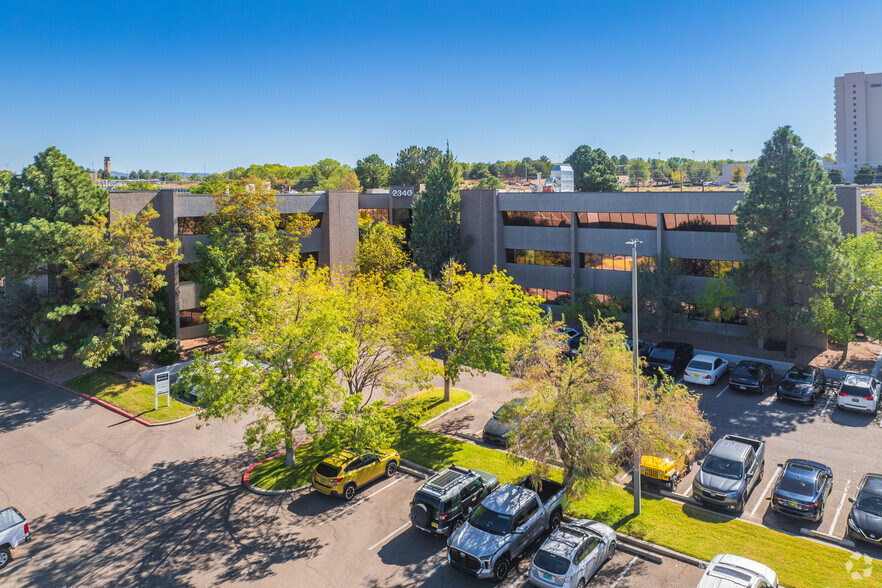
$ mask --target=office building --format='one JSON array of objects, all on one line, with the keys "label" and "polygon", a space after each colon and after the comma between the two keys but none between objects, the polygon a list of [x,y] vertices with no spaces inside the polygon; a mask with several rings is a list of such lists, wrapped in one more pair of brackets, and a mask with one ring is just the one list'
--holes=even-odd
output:
[{"label": "office building", "polygon": [[842,171],[846,182],[852,182],[856,171],[864,164],[868,164],[875,169],[882,164],[882,73],[868,74],[857,72],[835,78],[835,97],[836,167]]}]

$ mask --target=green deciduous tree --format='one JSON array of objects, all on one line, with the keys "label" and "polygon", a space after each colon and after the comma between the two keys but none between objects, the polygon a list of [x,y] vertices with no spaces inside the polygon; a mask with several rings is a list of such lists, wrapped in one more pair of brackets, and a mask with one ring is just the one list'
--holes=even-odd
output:
[{"label": "green deciduous tree", "polygon": [[460,240],[460,209],[461,203],[459,191],[461,180],[455,158],[448,145],[446,151],[432,168],[427,177],[425,190],[415,198],[412,207],[413,220],[411,238],[409,243],[414,262],[431,276],[437,276],[448,261],[461,259],[462,247]]},{"label": "green deciduous tree", "polygon": [[[182,377],[182,387],[201,390],[200,404],[205,410],[199,415],[204,420],[229,417],[253,419],[245,426],[245,440],[248,446],[271,450],[283,445],[286,451],[286,465],[294,465],[295,431],[302,426],[313,439],[328,430],[334,420],[340,417],[339,403],[344,400],[343,390],[337,379],[343,368],[354,361],[355,347],[342,328],[345,316],[338,310],[344,307],[345,296],[340,289],[330,287],[330,274],[326,268],[317,269],[311,264],[290,263],[268,270],[257,268],[251,271],[246,283],[235,278],[226,288],[215,291],[206,302],[206,315],[210,322],[226,324],[231,330],[225,351],[211,361],[197,358]],[[352,409],[356,401],[345,403],[345,409]]]},{"label": "green deciduous tree", "polygon": [[628,174],[632,185],[643,186],[650,177],[650,170],[648,162],[647,162],[641,158],[629,160]]},{"label": "green deciduous tree", "polygon": [[103,314],[103,328],[100,332],[86,337],[77,351],[77,357],[88,367],[97,367],[111,356],[120,354],[129,360],[137,352],[154,353],[168,346],[172,341],[163,336],[159,329],[160,322],[153,294],[168,284],[163,274],[167,267],[182,257],[178,252],[181,243],[154,236],[149,224],[159,216],[149,204],[139,215],[127,215],[109,222],[100,217],[92,226],[82,228],[85,235],[83,255],[68,267],[67,275],[76,285],[76,296],[73,306],[98,308]]},{"label": "green deciduous tree", "polygon": [[370,217],[359,217],[359,224],[360,241],[356,252],[354,273],[362,276],[375,275],[379,277],[383,283],[388,284],[393,275],[404,268],[410,260],[404,248],[405,242],[405,229],[382,221],[374,223]]},{"label": "green deciduous tree", "polygon": [[804,146],[800,138],[786,125],[775,131],[752,170],[749,191],[735,207],[737,237],[746,261],[735,275],[743,290],[749,288],[760,294],[757,317],[760,328],[777,327],[787,330],[787,354],[792,357],[795,352],[795,329],[808,321],[807,310],[810,289],[822,273],[833,270],[839,258],[838,247],[842,237],[838,222],[843,210],[836,206],[835,190],[812,150]]},{"label": "green deciduous tree", "polygon": [[564,161],[573,167],[575,190],[589,192],[603,192],[620,191],[615,164],[601,148],[593,149],[587,145],[580,145]]},{"label": "green deciduous tree", "polygon": [[481,190],[500,189],[504,188],[504,184],[497,177],[493,176],[487,176],[489,177],[482,178],[475,187],[475,189]]},{"label": "green deciduous tree", "polygon": [[413,145],[399,151],[389,179],[390,185],[411,185],[418,189],[420,184],[427,182],[428,175],[433,166],[442,156],[442,152],[437,148],[429,146],[423,148]]},{"label": "green deciduous tree", "polygon": [[378,154],[371,154],[363,159],[359,159],[354,170],[360,184],[363,189],[375,189],[389,187],[389,174],[391,169]]},{"label": "green deciduous tree", "polygon": [[654,328],[669,334],[671,329],[688,325],[686,309],[683,305],[687,295],[685,281],[678,262],[665,251],[653,258],[639,262],[637,270],[639,316]]},{"label": "green deciduous tree", "polygon": [[209,233],[208,244],[196,242],[194,250],[200,261],[193,265],[194,279],[201,287],[200,296],[204,299],[208,298],[214,290],[228,286],[234,278],[244,280],[253,268],[273,268],[299,257],[301,239],[307,235],[316,222],[305,215],[287,215],[283,218],[276,208],[277,198],[271,193],[261,190],[250,192],[238,191],[227,194],[222,192],[213,194],[216,212],[206,217],[205,224]]},{"label": "green deciduous tree", "polygon": [[438,282],[431,282],[420,271],[406,270],[397,274],[393,280],[394,291],[408,293],[410,303],[403,319],[406,329],[419,339],[421,348],[428,352],[434,352],[440,361],[438,370],[444,381],[445,399],[450,400],[450,385],[455,385],[463,373],[505,372],[507,368],[506,351],[512,339],[540,319],[539,300],[528,295],[503,272],[494,272],[481,276],[466,272],[462,266],[451,262],[443,269]]},{"label": "green deciduous tree", "polygon": [[732,168],[732,183],[739,183],[744,181],[745,175],[744,168],[740,165]]},{"label": "green deciduous tree", "polygon": [[620,471],[620,461],[635,453],[654,455],[683,455],[690,446],[703,446],[708,443],[711,427],[698,408],[698,396],[666,377],[657,385],[645,376],[640,376],[639,416],[635,418],[634,377],[633,359],[625,346],[625,336],[620,324],[604,319],[592,326],[583,323],[584,334],[579,354],[572,360],[563,359],[560,353],[546,351],[549,346],[538,345],[534,348],[537,352],[530,361],[524,362],[526,368],[515,388],[527,394],[526,401],[518,410],[518,423],[510,440],[514,454],[532,459],[539,475],[547,475],[553,461],[563,462],[563,484],[572,489],[576,483],[613,479]]},{"label": "green deciduous tree", "polygon": [[854,183],[861,185],[867,185],[872,184],[875,176],[875,170],[870,166],[865,164],[860,167],[854,176]]},{"label": "green deciduous tree", "polygon": [[706,284],[704,290],[697,296],[696,301],[697,306],[702,309],[710,322],[723,322],[727,343],[728,341],[728,323],[736,318],[741,308],[741,304],[737,299],[737,292],[730,280],[720,277],[709,280]]},{"label": "green deciduous tree", "polygon": [[0,200],[0,273],[10,283],[21,282],[33,276],[47,276],[50,291],[34,320],[42,341],[34,344],[34,351],[41,357],[63,357],[75,348],[88,325],[84,317],[73,316],[67,311],[75,293],[63,274],[66,267],[83,252],[83,235],[80,228],[91,223],[96,216],[107,214],[109,198],[107,191],[93,184],[88,173],[53,146],[35,156],[33,163],[21,175],[10,179],[8,188]]},{"label": "green deciduous tree", "polygon": [[469,175],[469,179],[476,180],[480,180],[490,176],[491,175],[487,164],[483,162],[478,162],[473,164],[470,170]]}]

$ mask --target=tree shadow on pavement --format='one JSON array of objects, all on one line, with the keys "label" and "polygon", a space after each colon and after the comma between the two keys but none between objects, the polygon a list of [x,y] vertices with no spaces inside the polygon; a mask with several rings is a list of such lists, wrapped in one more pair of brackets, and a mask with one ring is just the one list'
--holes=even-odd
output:
[{"label": "tree shadow on pavement", "polygon": [[431,427],[431,430],[445,434],[464,433],[470,433],[473,428],[475,419],[475,415],[464,415],[457,418],[453,418],[439,422],[434,423]]},{"label": "tree shadow on pavement", "polygon": [[323,546],[315,539],[300,539],[295,519],[286,512],[287,496],[265,497],[249,493],[238,481],[253,456],[244,455],[231,458],[206,458],[157,464],[150,473],[125,479],[104,491],[88,505],[31,521],[31,529],[36,537],[34,558],[40,565],[28,570],[25,586],[57,585],[202,585],[259,579],[272,575],[273,565],[315,555]]},{"label": "tree shadow on pavement", "polygon": [[0,365],[0,431],[7,432],[44,420],[57,411],[74,409],[90,402],[56,386],[16,372]]}]

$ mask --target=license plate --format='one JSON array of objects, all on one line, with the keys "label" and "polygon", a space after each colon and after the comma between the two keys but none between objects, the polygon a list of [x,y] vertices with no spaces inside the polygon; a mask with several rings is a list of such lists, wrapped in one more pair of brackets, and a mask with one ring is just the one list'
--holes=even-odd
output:
[{"label": "license plate", "polygon": [[700,376],[700,374],[696,373],[690,374],[695,378],[699,378]]},{"label": "license plate", "polygon": [[739,385],[734,385],[733,387],[737,389],[745,390],[746,388],[745,386]]},{"label": "license plate", "polygon": [[547,580],[552,580],[552,575],[544,572],[541,573],[542,578],[546,579]]},{"label": "license plate", "polygon": [[433,528],[437,528],[438,527],[438,523],[436,522],[432,522],[430,526]]},{"label": "license plate", "polygon": [[853,397],[852,402],[857,403],[861,402],[860,401],[860,399],[854,398]]},{"label": "license plate", "polygon": [[799,506],[798,505],[796,502],[790,501],[785,501],[785,505],[786,504],[791,507],[795,508]]}]

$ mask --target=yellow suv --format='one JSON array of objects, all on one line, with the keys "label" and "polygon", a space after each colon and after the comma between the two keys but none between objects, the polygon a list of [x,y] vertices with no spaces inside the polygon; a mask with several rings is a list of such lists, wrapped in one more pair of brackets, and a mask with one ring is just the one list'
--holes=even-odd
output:
[{"label": "yellow suv", "polygon": [[645,455],[641,456],[640,474],[642,479],[652,483],[666,485],[673,491],[681,479],[691,471],[694,460],[694,449],[688,448],[684,455],[680,455],[675,458]]},{"label": "yellow suv", "polygon": [[319,492],[332,496],[341,496],[347,500],[351,500],[358,489],[384,475],[391,477],[399,467],[400,457],[397,451],[390,449],[379,451],[368,449],[358,451],[348,448],[325,459],[313,469],[312,485]]}]

